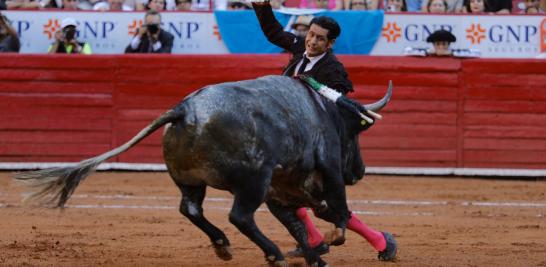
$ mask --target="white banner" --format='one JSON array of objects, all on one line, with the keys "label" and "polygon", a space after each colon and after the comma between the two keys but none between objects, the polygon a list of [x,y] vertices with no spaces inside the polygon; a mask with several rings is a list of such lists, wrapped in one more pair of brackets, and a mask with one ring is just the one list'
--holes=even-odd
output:
[{"label": "white banner", "polygon": [[[78,40],[89,43],[94,54],[116,54],[123,53],[133,36],[136,30],[143,22],[144,13],[140,12],[60,12],[38,11],[4,11],[6,15],[20,36],[21,44],[21,53],[46,53],[50,44],[54,41],[54,33],[60,29],[61,21],[67,17],[73,17],[78,22]],[[229,52],[221,40],[215,18],[212,13],[192,12],[163,12],[162,17],[162,28],[175,36],[172,53],[197,54],[225,54]]]},{"label": "white banner", "polygon": [[[452,48],[479,50],[483,58],[534,58],[542,53],[546,53],[546,15],[480,15],[476,16],[460,15],[385,14],[383,32],[372,50],[371,55],[403,55],[404,47],[429,48],[431,44],[426,43],[426,39],[434,30],[443,29],[451,31],[457,38],[457,42],[452,44]],[[142,24],[144,13],[140,12],[63,12],[41,11],[4,11],[21,37],[21,53],[46,53],[49,46],[53,41],[55,31],[59,30],[62,19],[73,16],[78,22],[78,40],[88,42],[95,54],[116,54],[123,53],[137,28]],[[225,54],[229,53],[221,38],[213,13],[195,12],[163,12],[162,17],[162,28],[175,36],[173,53],[196,54]],[[343,29],[348,31],[358,29]]]},{"label": "white banner", "polygon": [[373,55],[402,55],[405,47],[424,48],[433,47],[425,40],[434,30],[444,29],[450,31],[456,36],[457,40],[451,47],[461,49],[477,49],[483,58],[535,58],[541,53],[546,53],[546,16],[542,15],[531,16],[527,15],[514,16],[508,15],[480,15],[476,16],[462,15],[438,15],[394,14],[385,16],[382,34],[371,53]]}]

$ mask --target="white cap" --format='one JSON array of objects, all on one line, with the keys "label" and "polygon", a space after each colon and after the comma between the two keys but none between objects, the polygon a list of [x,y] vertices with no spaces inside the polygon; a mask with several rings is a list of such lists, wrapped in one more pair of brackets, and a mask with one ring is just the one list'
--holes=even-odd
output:
[{"label": "white cap", "polygon": [[72,26],[77,27],[77,24],[75,19],[73,18],[69,17],[64,19],[63,19],[61,23],[61,28],[64,28],[68,26]]}]

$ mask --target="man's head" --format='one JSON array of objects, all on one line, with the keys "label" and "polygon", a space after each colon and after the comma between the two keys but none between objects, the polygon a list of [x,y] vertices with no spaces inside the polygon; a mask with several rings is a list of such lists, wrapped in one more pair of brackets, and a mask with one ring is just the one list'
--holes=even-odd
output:
[{"label": "man's head", "polygon": [[145,26],[146,26],[149,33],[153,34],[157,33],[160,29],[161,20],[161,16],[158,11],[152,10],[150,10],[146,13],[145,18]]},{"label": "man's head", "polygon": [[351,1],[350,2],[350,9],[353,10],[367,10],[367,4],[366,0],[353,0]]},{"label": "man's head", "polygon": [[333,19],[329,17],[325,16],[321,16],[311,19],[310,27],[305,39],[305,45],[306,51],[308,56],[317,56],[323,53],[332,48],[334,44],[336,39],[340,34],[341,30],[337,22]]},{"label": "man's head", "polygon": [[179,11],[187,11],[191,10],[192,5],[192,1],[190,0],[175,0],[176,6],[176,10]]},{"label": "man's head", "polygon": [[149,10],[154,10],[158,11],[165,10],[166,6],[166,0],[149,0],[147,6]]},{"label": "man's head", "polygon": [[65,10],[78,10],[78,4],[79,4],[78,0],[63,0],[62,3],[62,9]]},{"label": "man's head", "polygon": [[61,25],[63,39],[66,41],[70,41],[75,39],[77,30],[76,32],[77,23],[75,19],[70,17],[69,17],[62,20]]},{"label": "man's head", "polygon": [[449,48],[451,42],[456,42],[456,37],[450,32],[446,30],[441,29],[434,32],[430,35],[428,36],[426,41],[433,44],[434,49],[434,53],[439,56],[442,56],[451,55],[451,52]]},{"label": "man's head", "polygon": [[110,11],[122,11],[123,5],[124,0],[108,0],[109,8]]},{"label": "man's head", "polygon": [[308,31],[309,31],[310,23],[314,16],[310,15],[302,15],[297,18],[295,22],[291,26],[294,31],[294,34],[301,37],[305,37],[306,36]]}]

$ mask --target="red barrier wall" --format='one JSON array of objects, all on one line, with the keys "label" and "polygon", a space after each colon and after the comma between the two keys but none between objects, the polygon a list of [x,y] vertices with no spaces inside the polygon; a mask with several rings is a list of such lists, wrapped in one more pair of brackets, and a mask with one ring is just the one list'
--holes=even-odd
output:
[{"label": "red barrier wall", "polygon": [[[394,80],[393,100],[383,112],[384,119],[360,137],[367,166],[465,167],[523,168],[546,169],[546,63],[538,60],[501,60],[344,56],[339,56],[347,68],[356,90],[351,96],[363,102],[375,101],[383,95],[389,80]],[[285,55],[231,55],[213,56],[171,55],[167,56],[145,55],[81,56],[51,55],[0,55],[0,162],[40,162],[77,161],[106,151],[124,143],[161,113],[180,101],[188,93],[208,84],[254,78],[263,75],[279,73],[289,58]],[[160,142],[161,131],[157,131],[149,138],[112,161],[127,162],[162,162]]]}]

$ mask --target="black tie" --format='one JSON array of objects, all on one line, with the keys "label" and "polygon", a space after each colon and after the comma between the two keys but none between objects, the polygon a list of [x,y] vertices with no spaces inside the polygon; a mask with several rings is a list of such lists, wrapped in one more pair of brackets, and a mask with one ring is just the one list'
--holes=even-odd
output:
[{"label": "black tie", "polygon": [[303,63],[301,65],[296,74],[298,75],[304,72],[307,65],[307,64],[311,61],[304,55]]}]

